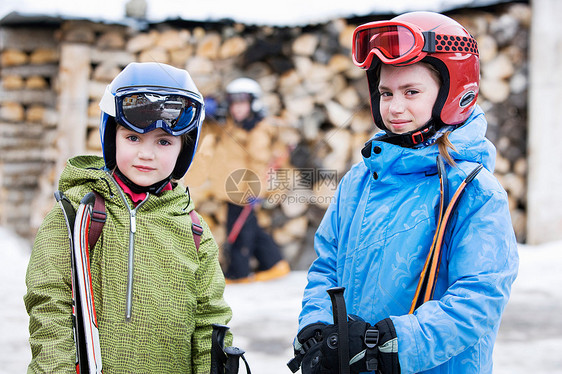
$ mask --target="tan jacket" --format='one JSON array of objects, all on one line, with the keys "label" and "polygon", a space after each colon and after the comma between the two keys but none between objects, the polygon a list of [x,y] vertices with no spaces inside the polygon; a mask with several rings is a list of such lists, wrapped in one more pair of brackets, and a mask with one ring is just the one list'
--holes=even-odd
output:
[{"label": "tan jacket", "polygon": [[232,202],[241,205],[247,204],[245,191],[263,198],[278,188],[275,174],[280,168],[287,167],[288,151],[278,140],[278,128],[269,124],[266,118],[257,124],[252,130],[248,131],[238,127],[231,120],[227,120],[226,124],[206,123],[203,130],[197,156],[185,179],[191,190],[199,199],[213,197],[222,201]]}]

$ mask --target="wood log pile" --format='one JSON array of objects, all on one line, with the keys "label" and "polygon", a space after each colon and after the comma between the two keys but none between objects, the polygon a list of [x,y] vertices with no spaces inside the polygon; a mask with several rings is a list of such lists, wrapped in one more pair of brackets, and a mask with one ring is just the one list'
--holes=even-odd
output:
[{"label": "wood log pile", "polygon": [[59,52],[54,35],[56,30],[46,27],[36,29],[6,28],[0,29],[0,71],[1,75],[0,96],[0,225],[13,227],[20,235],[31,237],[35,231],[31,229],[31,218],[37,195],[41,188],[52,190],[52,167],[56,159],[56,125],[57,121],[55,88],[58,72]]},{"label": "wood log pile", "polygon": [[[65,114],[58,111],[57,97],[63,88],[58,85],[61,46],[78,44],[88,46],[91,70],[87,86],[86,121],[75,125],[87,128],[84,144],[87,153],[102,153],[98,132],[99,114],[98,103],[108,82],[128,63],[134,61],[157,61],[188,69],[204,96],[220,99],[226,84],[237,77],[246,76],[260,82],[271,121],[279,130],[278,142],[290,151],[290,165],[278,170],[274,177],[287,183],[288,188],[275,200],[267,201],[257,209],[259,222],[270,230],[294,268],[306,268],[314,256],[312,245],[313,236],[338,182],[351,165],[361,160],[360,149],[376,130],[371,118],[365,73],[354,66],[350,57],[351,35],[355,26],[368,21],[389,18],[380,16],[367,19],[337,19],[325,24],[296,28],[259,27],[228,22],[214,23],[174,22],[150,25],[147,29],[140,30],[121,25],[111,25],[85,21],[64,21],[55,29],[2,27],[0,110],[0,174],[1,178],[0,203],[1,224],[16,227],[21,234],[32,234],[53,203],[52,196],[60,170],[56,170],[57,156],[64,144],[58,144],[57,119]],[[530,6],[522,4],[511,4],[483,10],[471,10],[448,14],[467,27],[479,43],[482,76],[479,102],[487,114],[489,124],[488,135],[497,148],[496,174],[508,192],[513,222],[519,241],[525,241],[526,174],[526,135],[528,62],[527,57],[530,21]],[[225,240],[225,203],[214,198],[203,186],[194,187],[192,194],[198,210],[209,222],[219,243]],[[221,170],[212,170],[216,173],[229,173]],[[190,185],[189,174],[184,182]]]},{"label": "wood log pile", "polygon": [[496,15],[482,14],[478,17],[459,16],[456,20],[468,26],[469,30],[476,38],[479,46],[481,66],[481,78],[479,103],[484,109],[488,122],[487,136],[497,148],[497,154],[495,174],[508,193],[511,215],[518,242],[525,242],[526,237],[527,173],[528,169],[527,158],[527,95],[529,72],[528,50],[531,10],[527,5],[515,4],[504,8],[505,12]]}]

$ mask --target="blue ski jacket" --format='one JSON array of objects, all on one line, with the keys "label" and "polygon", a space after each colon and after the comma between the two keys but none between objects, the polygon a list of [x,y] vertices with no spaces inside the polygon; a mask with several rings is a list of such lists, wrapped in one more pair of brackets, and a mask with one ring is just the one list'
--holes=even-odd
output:
[{"label": "blue ski jacket", "polygon": [[363,161],[353,166],[340,182],[334,197],[315,235],[315,250],[318,256],[309,269],[299,322],[299,330],[314,322],[333,323],[330,300],[326,290],[336,286],[344,286],[348,314],[354,314],[373,324],[389,316],[394,323],[398,340],[398,356],[402,373],[491,373],[493,349],[502,314],[518,269],[517,245],[511,222],[506,193],[494,176],[495,148],[485,137],[487,124],[482,110],[477,106],[469,119],[448,135],[456,150],[450,152],[457,166],[446,165],[450,196],[479,163],[485,167],[466,188],[450,221],[443,245],[441,263],[433,299],[423,304],[412,314],[408,314],[423,267],[436,229],[440,192],[436,161],[437,145],[416,149],[406,148],[379,141],[374,136],[369,152],[365,152]]}]

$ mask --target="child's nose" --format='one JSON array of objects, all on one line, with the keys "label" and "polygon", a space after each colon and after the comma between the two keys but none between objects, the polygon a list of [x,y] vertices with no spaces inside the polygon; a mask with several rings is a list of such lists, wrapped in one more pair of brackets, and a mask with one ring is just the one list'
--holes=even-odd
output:
[{"label": "child's nose", "polygon": [[396,95],[394,96],[393,97],[390,106],[390,111],[394,113],[400,113],[404,112],[405,105],[404,100]]},{"label": "child's nose", "polygon": [[151,147],[149,146],[142,146],[138,151],[138,157],[141,159],[151,159],[154,157],[154,153]]}]

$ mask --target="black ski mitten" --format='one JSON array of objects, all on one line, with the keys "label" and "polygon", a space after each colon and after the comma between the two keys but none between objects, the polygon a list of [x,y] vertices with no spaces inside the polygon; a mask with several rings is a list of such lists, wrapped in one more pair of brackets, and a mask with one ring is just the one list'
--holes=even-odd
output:
[{"label": "black ski mitten", "polygon": [[383,374],[400,374],[400,368],[398,356],[398,341],[394,325],[390,318],[386,318],[386,319],[379,321],[375,326],[379,333],[378,344],[377,342],[378,356],[378,371]]},{"label": "black ski mitten", "polygon": [[296,373],[300,367],[303,374],[320,374],[320,367],[319,363],[321,358],[321,352],[322,330],[328,325],[319,322],[307,326],[302,329],[294,340],[293,346],[294,350],[294,358],[287,364],[293,373]]},{"label": "black ski mitten", "polygon": [[[374,326],[353,316],[348,322],[348,344],[342,344],[348,346],[350,360],[349,364],[351,373],[374,372],[382,374],[400,374],[400,369],[398,357],[396,333],[392,321],[388,318],[379,322]],[[340,345],[337,325],[328,325],[321,323],[315,323],[302,329],[295,340],[295,357],[288,365],[294,373],[298,368],[293,361],[302,361],[301,368],[303,374],[339,374],[338,349]]]}]

